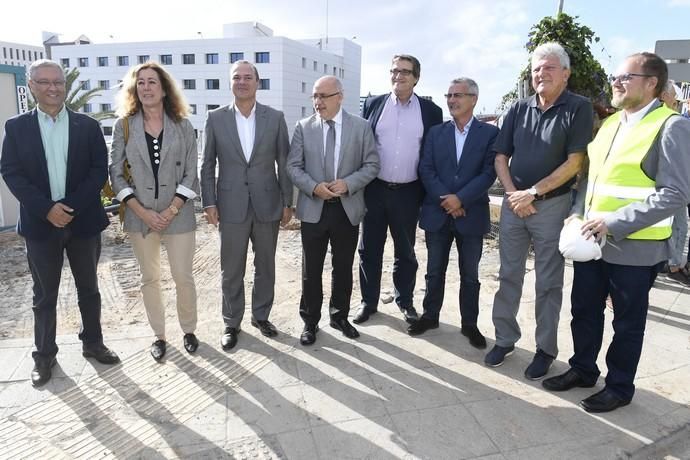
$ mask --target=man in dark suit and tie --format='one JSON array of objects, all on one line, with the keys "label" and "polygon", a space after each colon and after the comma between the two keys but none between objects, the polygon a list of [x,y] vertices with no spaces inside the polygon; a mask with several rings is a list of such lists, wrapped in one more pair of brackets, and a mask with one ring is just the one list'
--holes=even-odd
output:
[{"label": "man in dark suit and tie", "polygon": [[32,354],[35,365],[31,374],[33,386],[41,386],[50,380],[58,349],[56,342],[56,305],[65,252],[75,281],[82,323],[79,337],[83,344],[83,356],[92,357],[105,365],[119,362],[118,356],[104,345],[100,321],[101,303],[97,277],[97,268],[101,247],[101,233],[109,223],[100,200],[100,192],[107,178],[107,151],[102,132],[97,122],[88,116],[73,112],[65,107],[65,77],[62,68],[55,61],[39,60],[29,67],[29,86],[38,108],[7,121],[0,160],[0,171],[8,187],[20,203],[20,216],[16,231],[25,238],[28,261],[34,284],[33,289],[34,337],[36,350]]},{"label": "man in dark suit and tie", "polygon": [[368,120],[374,132],[381,165],[377,178],[365,190],[365,200],[367,211],[362,226],[362,235],[359,248],[360,266],[361,305],[353,320],[357,324],[367,321],[377,310],[380,292],[384,246],[389,228],[394,244],[394,257],[393,280],[395,291],[395,301],[408,323],[418,319],[413,304],[413,295],[418,265],[414,250],[416,230],[423,193],[422,185],[418,179],[418,166],[424,139],[432,125],[443,123],[442,109],[429,100],[417,96],[413,90],[420,77],[420,62],[412,55],[397,55],[393,57],[390,73],[392,93],[368,98],[363,105],[362,116]]},{"label": "man in dark suit and tie", "polygon": [[495,126],[484,123],[474,118],[473,111],[478,99],[478,85],[470,78],[456,78],[451,83],[446,98],[452,120],[432,128],[426,140],[419,168],[419,175],[426,192],[420,215],[420,227],[425,230],[428,257],[423,315],[408,327],[409,335],[418,335],[439,325],[439,316],[444,297],[445,279],[451,246],[455,239],[459,259],[460,283],[459,304],[461,316],[461,333],[468,337],[471,345],[480,348],[486,348],[486,340],[477,327],[480,286],[478,268],[482,253],[483,235],[490,231],[489,205],[488,190],[495,180],[493,145],[499,130]]},{"label": "man in dark suit and tie", "polygon": [[299,191],[296,213],[300,220],[303,251],[302,297],[300,303],[300,313],[305,325],[299,341],[304,345],[314,344],[323,301],[322,276],[325,256],[330,242],[333,268],[329,309],[331,327],[341,331],[347,338],[355,338],[360,335],[347,319],[349,312],[352,287],[352,267],[359,234],[359,224],[366,211],[363,194],[365,186],[375,178],[379,170],[379,161],[372,130],[366,121],[342,110],[343,90],[341,82],[335,77],[325,76],[315,82],[312,97],[315,114],[297,123],[291,144],[287,170],[292,181]]},{"label": "man in dark suit and tie", "polygon": [[275,326],[268,320],[274,298],[275,272],[275,255],[280,221],[284,226],[292,217],[292,186],[285,170],[289,146],[289,138],[283,113],[255,101],[260,78],[256,67],[248,61],[236,61],[230,71],[234,103],[209,112],[206,122],[204,156],[200,175],[202,202],[208,222],[219,226],[221,239],[222,307],[224,330],[221,340],[222,349],[229,350],[236,345],[245,308],[244,280],[248,245],[251,239],[254,255],[255,272],[252,293],[252,311],[251,324],[265,336],[272,337],[278,334]]}]

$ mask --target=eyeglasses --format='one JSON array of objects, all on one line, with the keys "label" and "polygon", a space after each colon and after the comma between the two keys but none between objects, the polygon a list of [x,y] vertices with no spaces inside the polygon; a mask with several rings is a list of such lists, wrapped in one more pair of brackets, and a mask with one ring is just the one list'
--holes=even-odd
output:
[{"label": "eyeglasses", "polygon": [[448,99],[454,98],[458,99],[466,97],[475,96],[477,95],[473,93],[465,93],[457,92],[459,93],[454,93],[444,94],[445,98]]},{"label": "eyeglasses", "polygon": [[392,76],[402,75],[405,76],[409,76],[413,74],[413,71],[408,69],[392,69],[389,71]]},{"label": "eyeglasses", "polygon": [[57,87],[55,88],[60,88],[65,86],[65,80],[50,81],[48,80],[37,80],[39,81],[32,80],[34,83],[41,87],[47,88],[51,86],[51,85]]},{"label": "eyeglasses", "polygon": [[328,94],[313,94],[311,95],[311,99],[315,101],[318,100],[325,100],[332,97],[337,95],[341,93],[339,92],[334,92],[336,93]]},{"label": "eyeglasses", "polygon": [[614,83],[617,80],[624,84],[627,83],[635,77],[643,77],[645,78],[654,77],[654,75],[634,73],[626,73],[618,75],[613,75],[609,76],[610,83]]}]

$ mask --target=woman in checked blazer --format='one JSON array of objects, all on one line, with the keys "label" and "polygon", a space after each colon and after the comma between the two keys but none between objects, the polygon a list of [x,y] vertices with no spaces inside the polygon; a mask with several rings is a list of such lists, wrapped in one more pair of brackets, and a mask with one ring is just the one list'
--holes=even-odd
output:
[{"label": "woman in checked blazer", "polygon": [[160,258],[161,246],[165,246],[173,279],[176,287],[178,319],[184,335],[183,340],[185,349],[190,353],[195,352],[199,343],[195,335],[197,316],[196,290],[192,272],[195,247],[195,220],[193,200],[197,195],[198,188],[196,139],[192,125],[187,118],[188,106],[170,74],[160,65],[154,62],[146,62],[130,69],[125,77],[118,95],[118,119],[115,124],[110,159],[110,178],[116,198],[125,204],[124,229],[128,234],[141,270],[141,289],[148,318],[156,338],[150,349],[152,357],[159,362],[166,353],[165,310],[160,287]]}]

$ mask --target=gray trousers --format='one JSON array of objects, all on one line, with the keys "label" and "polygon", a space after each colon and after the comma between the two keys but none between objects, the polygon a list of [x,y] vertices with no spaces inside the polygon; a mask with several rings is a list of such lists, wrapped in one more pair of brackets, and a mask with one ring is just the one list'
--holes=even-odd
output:
[{"label": "gray trousers", "polygon": [[245,299],[244,280],[248,247],[250,240],[254,254],[254,283],[252,291],[252,316],[257,320],[267,320],[274,300],[275,272],[275,257],[279,227],[279,221],[263,222],[258,221],[250,205],[246,220],[238,224],[221,222],[219,227],[220,231],[221,249],[220,257],[222,281],[222,315],[225,326],[235,328],[240,326],[243,318],[245,307]]},{"label": "gray trousers", "polygon": [[518,313],[524,280],[526,263],[530,242],[534,244],[536,277],[535,288],[535,306],[536,328],[535,335],[537,348],[554,357],[558,355],[557,331],[561,306],[564,269],[564,260],[558,249],[560,231],[571,206],[571,194],[564,195],[533,203],[538,212],[524,219],[518,217],[508,208],[507,199],[503,201],[501,212],[499,231],[499,253],[500,257],[499,288],[495,295],[492,316],[495,328],[496,344],[505,347],[513,346],[521,337],[521,331],[516,318]]}]

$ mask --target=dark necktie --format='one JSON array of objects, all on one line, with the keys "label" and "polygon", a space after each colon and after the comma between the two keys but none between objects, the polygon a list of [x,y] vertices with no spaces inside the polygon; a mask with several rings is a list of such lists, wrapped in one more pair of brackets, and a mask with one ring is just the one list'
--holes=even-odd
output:
[{"label": "dark necktie", "polygon": [[334,120],[325,120],[329,127],[326,136],[325,159],[325,180],[328,182],[335,180],[334,166],[335,160],[335,143],[336,141],[335,124]]}]

